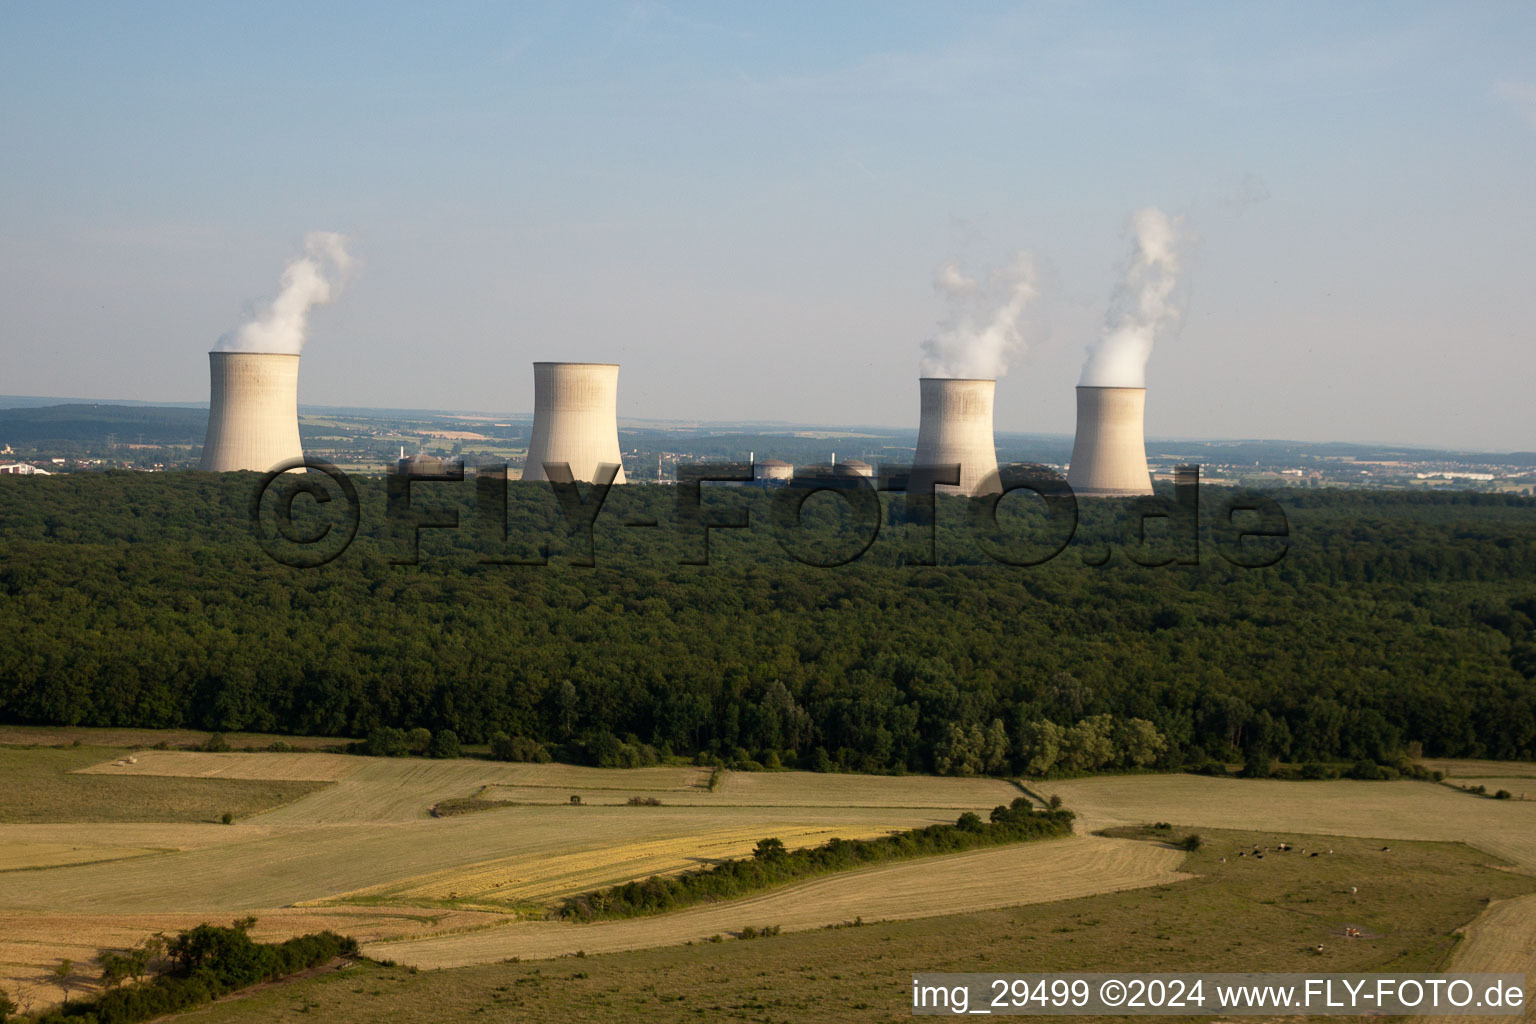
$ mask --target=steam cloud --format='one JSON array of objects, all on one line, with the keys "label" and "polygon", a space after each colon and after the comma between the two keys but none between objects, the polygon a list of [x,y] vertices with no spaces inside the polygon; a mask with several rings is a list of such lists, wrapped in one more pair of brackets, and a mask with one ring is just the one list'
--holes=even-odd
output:
[{"label": "steam cloud", "polygon": [[1112,296],[1102,336],[1089,349],[1080,384],[1097,387],[1145,387],[1145,367],[1158,337],[1176,330],[1183,310],[1176,294],[1180,264],[1180,253],[1185,240],[1182,230],[1182,218],[1172,218],[1157,208],[1149,207],[1134,213],[1129,226],[1134,241],[1125,277]]},{"label": "steam cloud", "polygon": [[217,351],[299,354],[306,338],[309,313],[314,307],[327,304],[338,293],[352,262],[345,248],[346,239],[341,234],[317,231],[306,235],[303,254],[289,262],[282,275],[280,292],[261,316],[219,339]]},{"label": "steam cloud", "polygon": [[923,343],[922,376],[996,379],[1007,372],[1009,359],[1023,348],[1021,320],[1025,310],[1038,293],[1036,268],[1031,255],[1020,251],[1009,266],[993,271],[984,282],[969,276],[953,261],[942,265],[935,274],[934,287],[945,297],[950,313],[939,334]]}]

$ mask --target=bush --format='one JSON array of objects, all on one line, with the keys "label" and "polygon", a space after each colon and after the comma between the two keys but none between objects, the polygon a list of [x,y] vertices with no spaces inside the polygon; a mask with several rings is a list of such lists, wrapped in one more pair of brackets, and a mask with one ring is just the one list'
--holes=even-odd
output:
[{"label": "bush", "polygon": [[234,822],[234,817],[232,812],[225,811],[222,816],[221,819],[222,824],[227,825],[232,825]]},{"label": "bush", "polygon": [[230,747],[224,736],[220,733],[215,732],[210,735],[199,748],[202,752],[228,752]]},{"label": "bush", "polygon": [[444,729],[431,736],[428,747],[428,756],[441,759],[456,758],[460,756],[460,743],[457,734],[452,730]]},{"label": "bush", "polygon": [[662,802],[659,798],[652,796],[633,796],[628,799],[627,805],[632,806],[661,806]]},{"label": "bush", "polygon": [[266,750],[269,752],[290,752],[294,749],[291,744],[281,740],[277,740],[267,746]]},{"label": "bush", "polygon": [[1200,835],[1196,833],[1192,833],[1184,838],[1180,845],[1185,850],[1191,852],[1198,851],[1203,845],[1203,841]]},{"label": "bush", "polygon": [[395,757],[406,756],[410,751],[410,746],[405,732],[399,729],[385,726],[377,728],[370,732],[363,746],[362,752],[370,756],[383,757]]},{"label": "bush", "polygon": [[[296,937],[278,944],[257,944],[246,934],[255,919],[247,918],[227,927],[204,924],[176,936],[166,945],[170,966],[169,971],[144,984],[112,988],[92,1000],[74,1001],[66,1011],[56,1010],[39,1019],[45,1022],[79,1021],[100,1024],[126,1024],[163,1016],[209,1002],[234,990],[317,966],[338,956],[357,955],[356,941],[329,931]],[[139,951],[152,948],[144,943],[126,957],[105,951],[98,959],[118,983],[126,976],[137,976],[135,967],[128,964]],[[5,1015],[0,1004],[0,1020]]]},{"label": "bush", "polygon": [[1501,800],[1508,800],[1512,799],[1512,795],[1508,790],[1500,789],[1494,795],[1494,799]]},{"label": "bush", "polygon": [[552,760],[550,752],[543,744],[524,736],[508,736],[504,733],[497,733],[491,739],[491,756],[496,760],[515,762],[548,763]]},{"label": "bush", "polygon": [[405,736],[405,742],[409,753],[417,755],[427,755],[432,739],[432,734],[428,729],[421,727],[411,728]]}]

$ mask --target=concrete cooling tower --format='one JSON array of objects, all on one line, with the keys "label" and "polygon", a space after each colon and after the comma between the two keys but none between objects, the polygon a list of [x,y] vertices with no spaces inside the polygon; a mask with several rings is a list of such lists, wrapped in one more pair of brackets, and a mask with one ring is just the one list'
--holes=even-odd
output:
[{"label": "concrete cooling tower", "polygon": [[927,494],[938,468],[958,464],[960,473],[958,485],[936,485],[935,491],[969,496],[1000,493],[993,429],[995,379],[921,378],[920,427],[908,492]]},{"label": "concrete cooling tower", "polygon": [[567,463],[574,481],[592,482],[599,464],[614,464],[620,466],[613,483],[626,483],[619,449],[616,419],[618,364],[536,362],[534,421],[522,480],[549,480],[544,464]]},{"label": "concrete cooling tower", "polygon": [[299,354],[210,351],[209,355],[211,376],[210,411],[200,468],[206,471],[250,470],[264,473],[279,462],[303,455],[298,427],[297,398]]},{"label": "concrete cooling tower", "polygon": [[1144,429],[1145,388],[1078,386],[1077,392],[1077,427],[1067,480],[1078,497],[1117,497],[1153,494],[1145,454]]}]

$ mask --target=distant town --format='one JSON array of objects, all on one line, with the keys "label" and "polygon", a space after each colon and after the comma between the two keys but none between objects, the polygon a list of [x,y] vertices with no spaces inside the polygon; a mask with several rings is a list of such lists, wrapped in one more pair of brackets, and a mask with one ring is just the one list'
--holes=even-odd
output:
[{"label": "distant town", "polygon": [[[1153,437],[1147,440],[1147,459],[1155,481],[1171,481],[1177,465],[1198,464],[1204,484],[1227,486],[1447,490],[1536,495],[1536,452],[1493,453],[1351,443],[1312,443],[1275,440],[1173,440]],[[197,468],[208,415],[205,407],[140,405],[0,396],[0,474],[28,475],[119,470],[151,472]],[[620,419],[619,431],[626,476],[632,482],[672,482],[679,462],[779,460],[798,467],[859,460],[875,466],[910,463],[916,446],[916,428],[814,426],[782,423],[686,423]],[[302,407],[299,426],[305,451],[353,472],[382,473],[394,468],[402,454],[462,459],[467,464],[508,463],[516,473],[525,458],[532,419],[527,415],[468,414],[436,411]],[[1064,471],[1071,454],[1071,435],[997,433],[998,463],[1040,463]]]}]

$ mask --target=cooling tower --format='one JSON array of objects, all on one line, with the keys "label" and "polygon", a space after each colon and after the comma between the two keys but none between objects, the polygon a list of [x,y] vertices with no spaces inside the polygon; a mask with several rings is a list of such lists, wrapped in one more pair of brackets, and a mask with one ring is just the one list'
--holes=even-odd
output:
[{"label": "cooling tower", "polygon": [[298,428],[297,397],[299,354],[213,351],[209,353],[211,377],[210,410],[200,468],[206,471],[250,470],[264,473],[279,462],[303,455]]},{"label": "cooling tower", "polygon": [[549,480],[544,464],[568,463],[573,481],[591,482],[600,463],[620,466],[613,483],[623,484],[625,479],[618,441],[616,417],[618,364],[535,362],[535,401],[533,426],[522,480]]},{"label": "cooling tower", "polygon": [[1143,423],[1146,392],[1144,388],[1078,386],[1077,392],[1077,427],[1067,480],[1077,497],[1121,497],[1153,494],[1146,460]]},{"label": "cooling tower", "polygon": [[972,495],[1001,493],[993,434],[994,379],[921,378],[920,424],[912,474],[908,484],[908,493],[927,493],[939,468],[959,464],[959,485],[936,485],[936,492]]}]

